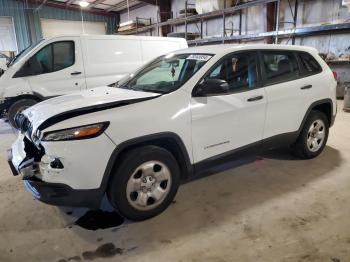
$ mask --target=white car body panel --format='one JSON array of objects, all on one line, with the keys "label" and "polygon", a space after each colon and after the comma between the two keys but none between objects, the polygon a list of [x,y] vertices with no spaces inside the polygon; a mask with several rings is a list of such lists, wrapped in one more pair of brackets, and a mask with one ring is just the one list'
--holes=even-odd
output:
[{"label": "white car body panel", "polygon": [[[195,165],[208,159],[281,134],[295,132],[299,128],[308,109],[313,102],[325,99],[332,99],[333,109],[333,118],[336,113],[335,87],[336,83],[328,66],[317,55],[317,51],[311,48],[292,46],[277,46],[281,49],[306,51],[313,54],[323,68],[323,72],[312,76],[278,84],[259,88],[243,92],[207,97],[192,97],[193,89],[209,69],[223,56],[237,51],[263,49],[270,50],[277,47],[273,45],[220,45],[185,49],[173,53],[205,53],[215,55],[182,86],[174,92],[163,95],[147,92],[141,92],[117,88],[102,87],[56,98],[40,103],[28,109],[23,114],[31,121],[34,134],[42,123],[54,116],[73,110],[135,99],[148,99],[141,102],[118,106],[69,118],[58,122],[40,131],[45,132],[109,121],[109,126],[102,135],[96,138],[85,140],[50,142],[41,142],[47,157],[62,159],[66,168],[60,173],[49,174],[45,165],[41,165],[43,174],[42,179],[46,182],[64,183],[75,189],[89,189],[98,187],[101,183],[104,171],[108,160],[114,150],[124,142],[144,136],[170,132],[176,134],[183,142],[191,164]],[[18,140],[12,146],[15,167],[23,156],[23,136],[19,136]],[[256,96],[264,96],[261,100],[252,102],[246,100]],[[303,90],[299,88],[312,82],[313,89]]]},{"label": "white car body panel", "polygon": [[[45,149],[45,154],[40,165],[41,180],[52,183],[64,183],[68,180],[70,181],[69,186],[74,189],[92,189],[97,188],[100,186],[107,163],[115,147],[115,145],[104,133],[95,139],[80,140],[72,141],[65,141],[58,143],[54,146],[50,146],[50,142],[43,142],[42,145]],[[51,168],[49,163],[55,158],[59,158],[65,168],[61,170]],[[93,155],[96,161],[91,161],[91,156]]]},{"label": "white car body panel", "polygon": [[250,91],[230,94],[223,96],[216,96],[192,98],[191,106],[192,118],[192,138],[194,150],[194,161],[198,162],[217,155],[236,149],[245,145],[249,145],[262,139],[265,120],[266,104],[266,98],[253,103],[246,100],[256,96],[265,96],[265,91],[262,87]]},{"label": "white car body panel", "polygon": [[[58,114],[79,108],[82,108],[96,106],[103,104],[120,101],[132,99],[137,99],[155,96],[158,96],[158,94],[146,92],[132,91],[118,88],[106,87],[100,87],[69,95],[62,96],[53,98],[42,102],[35,105],[23,112],[33,124],[34,131],[47,119]],[[38,113],[31,113],[36,112]]]}]

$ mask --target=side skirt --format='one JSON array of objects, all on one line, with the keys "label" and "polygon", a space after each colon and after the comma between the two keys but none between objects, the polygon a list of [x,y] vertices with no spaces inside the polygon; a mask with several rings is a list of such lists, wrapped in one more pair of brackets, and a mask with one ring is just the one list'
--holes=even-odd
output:
[{"label": "side skirt", "polygon": [[188,180],[190,181],[195,179],[209,174],[218,172],[226,170],[249,163],[253,162],[257,156],[265,151],[278,148],[282,148],[289,147],[295,143],[298,137],[298,131],[292,132],[274,136],[270,138],[241,147],[207,159],[201,161],[193,165],[194,169],[194,175]]}]

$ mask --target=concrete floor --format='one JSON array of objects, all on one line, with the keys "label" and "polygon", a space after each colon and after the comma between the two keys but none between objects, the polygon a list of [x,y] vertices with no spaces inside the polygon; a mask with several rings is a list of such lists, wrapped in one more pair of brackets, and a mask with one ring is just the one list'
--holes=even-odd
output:
[{"label": "concrete floor", "polygon": [[[0,121],[0,261],[80,261],[84,260],[105,261],[280,261],[350,261],[350,113],[339,111],[335,124],[331,130],[328,144],[324,152],[316,159],[305,161],[295,159],[285,152],[273,152],[256,161],[188,183],[180,188],[174,203],[161,215],[147,221],[136,223],[127,222],[116,228],[92,231],[72,224],[82,213],[81,209],[60,208],[43,204],[35,200],[24,188],[19,177],[13,177],[7,165],[5,152],[16,136],[6,123]],[[70,215],[66,214],[66,210],[74,212]],[[342,101],[337,107],[342,109]]]}]

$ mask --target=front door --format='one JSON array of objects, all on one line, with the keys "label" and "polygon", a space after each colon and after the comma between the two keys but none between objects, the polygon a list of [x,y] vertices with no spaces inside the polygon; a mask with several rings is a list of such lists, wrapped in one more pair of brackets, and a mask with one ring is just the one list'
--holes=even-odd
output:
[{"label": "front door", "polygon": [[53,42],[40,49],[34,56],[30,58],[30,63],[31,67],[35,67],[34,69],[35,75],[27,77],[30,86],[34,92],[46,97],[61,95],[86,89],[84,69],[82,62],[82,57],[80,43],[80,37],[70,38],[66,40],[61,40],[57,42]]},{"label": "front door", "polygon": [[192,132],[193,152],[194,162],[197,163],[212,157],[251,145],[262,140],[266,106],[266,98],[264,88],[261,88],[258,80],[258,68],[257,64],[258,58],[256,52],[240,52],[228,55],[216,64],[207,74],[202,81],[210,79],[218,79],[225,80],[228,85],[227,92],[217,95],[208,95],[204,97],[193,97],[191,102],[192,120]]}]

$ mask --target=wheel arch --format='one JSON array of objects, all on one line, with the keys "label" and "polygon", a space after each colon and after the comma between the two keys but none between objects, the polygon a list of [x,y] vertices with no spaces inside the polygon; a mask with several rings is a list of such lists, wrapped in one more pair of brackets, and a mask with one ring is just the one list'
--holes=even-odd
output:
[{"label": "wheel arch", "polygon": [[103,177],[100,188],[101,192],[106,192],[110,180],[112,176],[113,172],[118,166],[118,162],[123,156],[127,152],[138,147],[150,145],[158,146],[164,148],[173,154],[179,165],[181,178],[182,180],[186,180],[193,172],[193,167],[192,167],[188,152],[181,138],[177,134],[170,132],[165,132],[139,137],[120,143],[113,152],[107,164]]},{"label": "wheel arch", "polygon": [[301,124],[298,131],[298,135],[299,135],[309,115],[312,110],[317,110],[325,114],[328,120],[329,127],[332,125],[333,121],[333,103],[331,99],[324,99],[313,102],[310,106],[305,114]]},{"label": "wheel arch", "polygon": [[8,110],[11,106],[11,105],[20,100],[25,99],[32,99],[38,101],[36,102],[40,102],[44,100],[44,96],[43,98],[41,95],[34,93],[32,94],[22,94],[17,96],[5,98],[5,101],[7,101],[6,105],[7,107],[6,109]]}]

